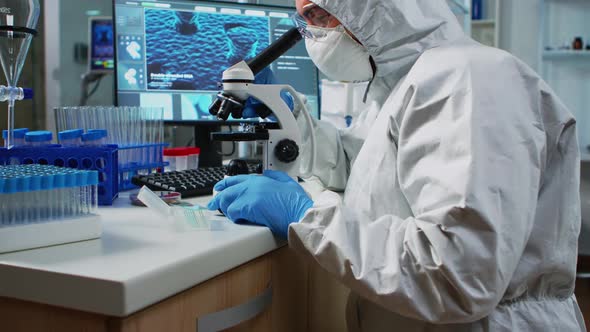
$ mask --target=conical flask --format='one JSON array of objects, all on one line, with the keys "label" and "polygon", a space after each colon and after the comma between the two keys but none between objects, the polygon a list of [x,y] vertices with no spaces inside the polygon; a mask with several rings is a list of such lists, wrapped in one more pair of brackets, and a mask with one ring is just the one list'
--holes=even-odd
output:
[{"label": "conical flask", "polygon": [[0,59],[7,82],[7,86],[16,87],[27,55],[32,38],[36,33],[36,28],[40,12],[40,8],[38,0],[0,0]]},{"label": "conical flask", "polygon": [[[0,0],[0,62],[6,78],[7,84],[9,88],[16,88],[29,48],[32,37],[37,34],[36,28],[40,12],[40,8],[38,0]],[[5,142],[6,147],[11,148],[13,140],[14,118],[14,102],[16,98],[14,93],[8,99],[8,135]]]}]

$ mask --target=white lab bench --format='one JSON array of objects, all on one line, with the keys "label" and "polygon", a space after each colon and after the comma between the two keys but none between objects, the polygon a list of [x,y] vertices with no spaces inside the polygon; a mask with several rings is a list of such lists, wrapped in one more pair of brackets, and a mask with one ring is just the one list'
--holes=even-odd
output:
[{"label": "white lab bench", "polygon": [[[215,329],[202,327],[199,322],[229,320],[236,317],[235,309],[242,314],[252,302],[259,307],[260,312],[231,331],[302,331],[307,329],[307,267],[285,246],[285,242],[275,238],[267,228],[247,225],[236,225],[212,212],[208,216],[217,220],[217,230],[178,232],[170,225],[148,209],[130,205],[128,194],[122,194],[112,207],[101,207],[99,211],[103,226],[103,236],[99,239],[0,255],[0,331],[190,331]],[[268,298],[270,288],[273,292],[271,307],[261,307],[262,299]],[[205,205],[211,197],[200,197],[190,202]]]}]

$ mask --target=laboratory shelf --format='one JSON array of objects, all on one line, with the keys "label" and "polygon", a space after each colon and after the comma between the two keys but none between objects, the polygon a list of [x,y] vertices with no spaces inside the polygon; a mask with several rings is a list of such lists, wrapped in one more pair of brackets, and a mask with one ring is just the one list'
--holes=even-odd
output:
[{"label": "laboratory shelf", "polygon": [[492,19],[483,19],[481,20],[472,20],[472,26],[493,26],[496,24],[496,20]]},{"label": "laboratory shelf", "polygon": [[457,17],[462,22],[465,33],[469,35],[471,34],[471,0],[447,0],[447,2],[450,6],[453,12]]},{"label": "laboratory shelf", "polygon": [[480,18],[472,20],[470,25],[472,38],[482,44],[492,47],[499,47],[500,41],[500,26],[502,21],[501,12],[502,0],[482,0],[481,5],[482,5]]},{"label": "laboratory shelf", "polygon": [[543,60],[559,60],[580,59],[586,59],[590,60],[590,51],[586,50],[552,50],[548,51],[543,51]]}]

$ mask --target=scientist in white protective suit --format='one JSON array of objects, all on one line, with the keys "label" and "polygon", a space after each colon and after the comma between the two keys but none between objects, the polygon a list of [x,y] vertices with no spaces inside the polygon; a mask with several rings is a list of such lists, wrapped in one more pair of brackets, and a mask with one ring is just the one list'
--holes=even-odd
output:
[{"label": "scientist in white protective suit", "polygon": [[[315,174],[328,189],[313,201],[300,186],[283,173],[268,171],[262,176],[236,176],[216,184],[219,194],[208,204],[210,209],[221,209],[231,220],[267,225],[276,235],[288,237],[290,246],[318,264],[352,290],[347,313],[348,331],[586,331],[574,293],[578,235],[580,227],[579,156],[575,119],[547,85],[530,68],[506,52],[480,45],[464,35],[444,0],[297,0],[298,22],[311,57],[320,70],[333,80],[369,81],[368,98],[373,104],[350,130],[338,130],[318,120],[313,128],[320,142]],[[334,192],[344,189],[343,197]]]}]

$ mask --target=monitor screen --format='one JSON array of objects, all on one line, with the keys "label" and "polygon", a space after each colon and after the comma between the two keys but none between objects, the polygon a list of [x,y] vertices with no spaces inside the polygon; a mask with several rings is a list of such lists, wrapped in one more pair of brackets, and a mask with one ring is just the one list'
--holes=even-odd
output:
[{"label": "monitor screen", "polygon": [[91,17],[89,20],[89,38],[90,42],[89,53],[89,69],[91,72],[112,71],[114,68],[114,52],[113,23],[111,17]]},{"label": "monitor screen", "polygon": [[[205,122],[216,121],[215,117],[210,115],[208,109],[218,91],[223,71],[243,59],[251,59],[293,26],[290,16],[295,10],[291,8],[189,0],[147,1],[114,0],[114,13],[116,20],[116,40],[117,104],[124,106],[140,106],[163,107],[165,120],[172,122]],[[304,43],[300,42],[270,66],[278,83],[291,85],[297,91],[306,95],[310,110],[314,116],[319,117],[318,73],[307,53]]]}]

